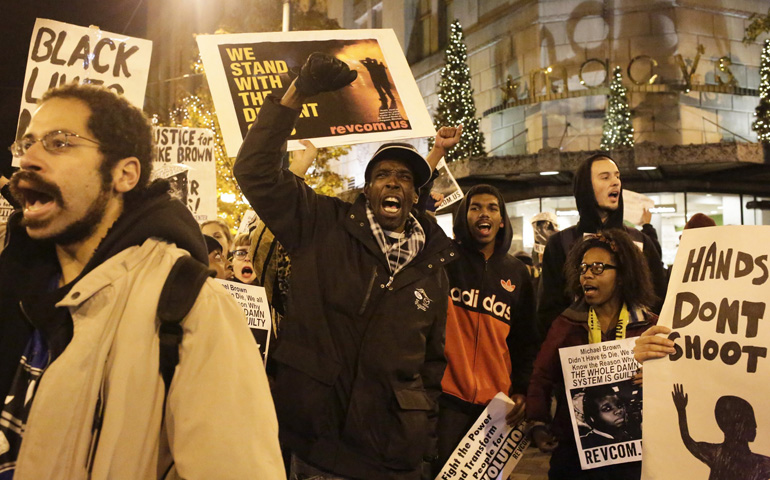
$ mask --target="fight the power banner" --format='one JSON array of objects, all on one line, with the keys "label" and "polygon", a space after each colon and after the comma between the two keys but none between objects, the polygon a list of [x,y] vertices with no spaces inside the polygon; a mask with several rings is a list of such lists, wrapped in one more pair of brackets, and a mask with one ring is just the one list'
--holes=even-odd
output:
[{"label": "fight the power banner", "polygon": [[35,24],[30,44],[18,125],[18,137],[26,130],[37,102],[44,92],[53,87],[73,82],[103,85],[120,94],[139,109],[143,108],[152,48],[151,41],[103,31],[96,27],[83,27],[46,19],[38,18]]},{"label": "fight the power banner", "polygon": [[289,140],[288,150],[302,149],[298,139],[311,139],[316,146],[320,147],[431,136],[435,134],[431,120],[400,46],[392,30],[336,30],[329,31],[259,33],[216,35],[198,35],[197,40],[228,153],[232,157],[237,152],[250,125],[256,120],[265,98],[271,93],[280,98],[296,76],[310,53],[321,52],[338,57],[359,74],[352,84],[334,92],[323,93],[309,98],[304,105],[295,130]]},{"label": "fight the power banner", "polygon": [[643,479],[652,479],[770,478],[770,403],[768,397],[770,322],[767,306],[770,296],[768,245],[770,245],[770,226],[718,226],[684,231],[672,270],[669,286],[659,323],[673,329],[668,338],[674,341],[676,352],[668,357],[644,362]]}]

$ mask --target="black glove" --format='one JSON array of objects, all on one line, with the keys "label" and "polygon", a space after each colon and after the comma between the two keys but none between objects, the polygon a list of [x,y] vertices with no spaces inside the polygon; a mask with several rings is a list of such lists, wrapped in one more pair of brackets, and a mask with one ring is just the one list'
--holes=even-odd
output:
[{"label": "black glove", "polygon": [[350,69],[346,63],[333,56],[317,52],[310,55],[301,69],[297,80],[295,86],[299,94],[306,97],[312,96],[322,92],[333,91],[337,90],[353,82],[357,77],[357,72]]}]

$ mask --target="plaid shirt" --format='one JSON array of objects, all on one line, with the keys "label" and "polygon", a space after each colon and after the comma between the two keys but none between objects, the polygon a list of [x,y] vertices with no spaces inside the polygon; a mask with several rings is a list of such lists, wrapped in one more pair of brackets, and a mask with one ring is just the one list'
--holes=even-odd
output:
[{"label": "plaid shirt", "polygon": [[414,216],[410,213],[405,225],[405,228],[402,236],[394,242],[389,241],[385,234],[385,232],[375,218],[374,214],[367,200],[366,207],[366,211],[372,232],[377,242],[386,258],[390,272],[389,285],[397,273],[412,261],[419,253],[422,249],[425,243],[425,234],[423,229]]}]

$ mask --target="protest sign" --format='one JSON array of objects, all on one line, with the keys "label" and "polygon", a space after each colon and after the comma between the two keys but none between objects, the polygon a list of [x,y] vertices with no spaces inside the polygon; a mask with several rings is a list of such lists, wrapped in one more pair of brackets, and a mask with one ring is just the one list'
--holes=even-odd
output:
[{"label": "protest sign", "polygon": [[9,217],[13,211],[13,208],[4,198],[0,197],[0,224],[7,223]]},{"label": "protest sign", "polygon": [[642,225],[644,210],[648,210],[655,205],[654,201],[645,195],[627,189],[623,189],[623,198],[624,208],[623,219],[636,225]]},{"label": "protest sign", "polygon": [[642,460],[641,424],[642,418],[642,395],[641,388],[633,384],[631,378],[638,368],[638,363],[634,360],[632,351],[636,338],[627,339],[563,348],[559,350],[570,412],[581,468],[585,470],[616,464]]},{"label": "protest sign", "polygon": [[770,374],[768,351],[770,328],[766,319],[770,288],[768,281],[768,246],[770,242],[770,226],[722,226],[684,230],[674,263],[669,286],[659,323],[673,329],[667,337],[675,342],[675,353],[665,358],[647,361],[644,365],[644,400],[645,410],[643,479],[770,478],[770,413],[766,380]]},{"label": "protest sign", "polygon": [[444,198],[438,209],[444,208],[462,199],[463,197],[463,193],[459,185],[448,168],[444,159],[442,158],[437,165],[436,169],[439,173],[439,175],[434,182],[432,191],[440,193],[444,195]]},{"label": "protest sign", "polygon": [[259,219],[256,213],[253,209],[248,209],[243,215],[237,231],[238,234],[249,234],[256,226]]},{"label": "protest sign", "polygon": [[245,284],[226,280],[216,279],[231,295],[243,309],[249,326],[258,346],[264,362],[266,363],[270,339],[270,333],[272,324],[270,314],[270,310],[264,287]]},{"label": "protest sign", "polygon": [[198,222],[215,219],[217,214],[216,171],[216,163],[214,155],[214,147],[213,132],[208,129],[197,128],[153,127],[154,147],[153,178],[167,178],[172,184],[172,193],[189,208]]},{"label": "protest sign", "polygon": [[317,147],[431,136],[436,132],[395,34],[389,30],[348,30],[207,35],[196,36],[227,150],[231,156],[237,152],[250,125],[255,121],[266,96],[271,93],[280,98],[291,83],[310,54],[320,52],[336,56],[358,72],[358,77],[352,84],[339,90],[310,97],[304,105],[294,132],[289,138],[288,150],[304,149],[297,140],[310,138]]},{"label": "protest sign", "polygon": [[515,427],[508,426],[504,417],[514,406],[513,401],[500,391],[491,401],[461,441],[437,476],[435,480],[465,479],[506,480],[520,459],[529,442],[526,430],[522,423]]},{"label": "protest sign", "polygon": [[[97,84],[102,85],[122,95],[130,102],[139,108],[143,108],[152,48],[151,41],[103,31],[94,26],[88,28],[46,19],[37,18],[31,39],[17,131],[17,138],[26,131],[39,98],[50,88],[72,82]],[[18,159],[13,160],[17,166]]]}]

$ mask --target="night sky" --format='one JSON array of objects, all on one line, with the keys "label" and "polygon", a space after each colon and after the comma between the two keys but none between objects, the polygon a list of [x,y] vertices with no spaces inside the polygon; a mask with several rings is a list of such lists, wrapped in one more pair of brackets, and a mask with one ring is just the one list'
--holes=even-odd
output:
[{"label": "night sky", "polygon": [[97,25],[103,30],[139,37],[145,37],[147,0],[4,0],[4,10],[0,35],[0,104],[2,115],[0,119],[0,161],[7,162],[10,158],[10,153],[6,147],[13,142],[15,137],[26,64],[33,27],[36,18],[46,18],[82,26]]}]

